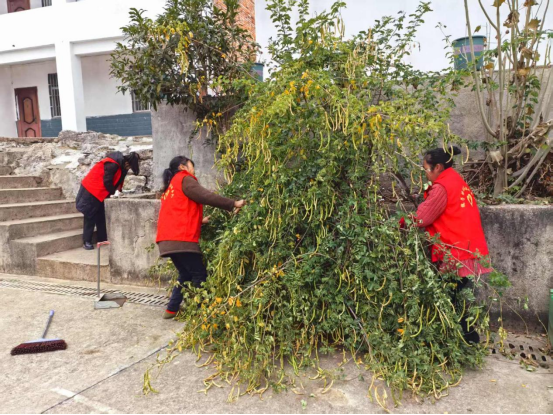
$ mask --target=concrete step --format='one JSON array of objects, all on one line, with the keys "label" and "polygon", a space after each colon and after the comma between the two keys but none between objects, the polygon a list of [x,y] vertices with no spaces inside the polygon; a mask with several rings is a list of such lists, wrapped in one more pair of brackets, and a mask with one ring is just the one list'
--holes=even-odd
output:
[{"label": "concrete step", "polygon": [[13,169],[9,166],[0,165],[0,175],[10,175],[12,173]]},{"label": "concrete step", "polygon": [[[87,251],[81,248],[71,250],[57,253],[42,257],[37,258],[36,267],[36,275],[49,278],[56,278],[70,280],[97,281],[97,274],[98,270],[97,263],[97,257],[98,253],[97,249],[91,251]],[[109,247],[101,247],[100,274],[101,281],[110,282],[109,265]]]},{"label": "concrete step", "polygon": [[71,213],[52,216],[30,218],[0,222],[0,233],[7,233],[8,240],[14,240],[34,236],[67,231],[72,230],[82,229],[83,223],[83,215],[79,213]]},{"label": "concrete step", "polygon": [[36,259],[56,253],[78,248],[82,245],[82,229],[79,229],[24,238],[10,241],[10,247],[12,259],[11,272],[28,275],[35,275],[36,271]]},{"label": "concrete step", "polygon": [[18,160],[28,151],[30,151],[26,148],[24,148],[18,149],[14,148],[7,151],[0,152],[0,165],[6,165],[10,166],[12,165]]},{"label": "concrete step", "polygon": [[8,221],[32,218],[43,217],[58,215],[63,215],[77,212],[74,200],[56,200],[54,201],[49,201],[25,203],[5,204],[0,206],[0,221]]},{"label": "concrete step", "polygon": [[13,189],[36,188],[41,187],[43,180],[41,177],[31,176],[18,176],[0,175],[0,189]]},{"label": "concrete step", "polygon": [[0,204],[9,204],[44,201],[53,201],[62,199],[62,188],[21,188],[19,189],[0,189]]}]

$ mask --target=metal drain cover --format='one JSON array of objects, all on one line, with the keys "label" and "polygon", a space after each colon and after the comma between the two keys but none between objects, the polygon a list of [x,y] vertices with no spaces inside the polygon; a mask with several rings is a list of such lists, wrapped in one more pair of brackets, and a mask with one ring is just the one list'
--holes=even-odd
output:
[{"label": "metal drain cover", "polygon": [[[13,279],[0,279],[0,287],[2,287],[32,291],[36,291],[54,294],[93,298],[97,297],[97,290],[93,288],[69,285],[58,284],[30,281],[24,281]],[[164,307],[168,301],[166,296],[135,292],[128,292],[116,290],[102,290],[101,293],[113,293],[117,292],[125,295],[128,302],[138,304],[159,307]]]}]

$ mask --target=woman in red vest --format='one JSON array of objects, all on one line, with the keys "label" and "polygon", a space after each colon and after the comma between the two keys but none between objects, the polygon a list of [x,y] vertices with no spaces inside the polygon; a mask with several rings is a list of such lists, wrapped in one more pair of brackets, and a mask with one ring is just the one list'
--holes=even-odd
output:
[{"label": "woman in red vest", "polygon": [[[472,275],[478,278],[483,274],[493,271],[481,263],[483,258],[488,257],[488,249],[475,197],[469,186],[453,168],[453,156],[462,153],[458,147],[451,147],[449,153],[440,148],[427,151],[424,157],[423,166],[427,178],[433,185],[424,193],[425,201],[419,205],[416,215],[416,225],[425,229],[432,236],[436,235],[440,242],[435,243],[431,248],[431,261],[437,263],[438,269],[443,272],[456,272],[461,279],[456,288],[456,294],[466,288],[470,288],[471,280],[465,277]],[[465,317],[460,320],[467,341],[476,343],[480,340],[476,331],[469,329]]]},{"label": "woman in red vest", "polygon": [[125,156],[120,152],[112,152],[105,158],[96,164],[85,177],[82,182],[76,200],[76,208],[84,215],[83,238],[83,248],[86,250],[93,250],[92,239],[95,226],[97,230],[97,241],[102,242],[107,240],[107,233],[104,201],[112,195],[118,190],[121,192],[126,175],[131,168],[135,175],[139,175],[139,164],[140,158],[138,154],[133,152]]},{"label": "woman in red vest", "polygon": [[207,272],[203,261],[199,243],[202,224],[208,223],[209,217],[203,217],[203,204],[229,211],[234,209],[238,212],[245,204],[244,200],[235,201],[218,195],[202,187],[195,176],[194,163],[185,156],[177,156],[171,160],[169,167],[163,174],[164,188],[158,222],[157,242],[161,257],[169,257],[179,272],[178,285],[174,287],[169,303],[163,317],[169,319],[175,317],[183,300],[182,287],[185,283],[191,283],[196,288],[200,287],[207,277]]}]

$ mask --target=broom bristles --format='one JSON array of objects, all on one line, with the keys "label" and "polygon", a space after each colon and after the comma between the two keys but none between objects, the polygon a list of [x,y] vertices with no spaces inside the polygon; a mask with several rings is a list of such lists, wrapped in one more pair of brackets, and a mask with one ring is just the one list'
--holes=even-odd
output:
[{"label": "broom bristles", "polygon": [[15,347],[11,351],[11,355],[31,354],[48,352],[67,349],[67,345],[65,341],[57,339],[58,340],[47,340],[35,342],[31,342],[23,343]]}]

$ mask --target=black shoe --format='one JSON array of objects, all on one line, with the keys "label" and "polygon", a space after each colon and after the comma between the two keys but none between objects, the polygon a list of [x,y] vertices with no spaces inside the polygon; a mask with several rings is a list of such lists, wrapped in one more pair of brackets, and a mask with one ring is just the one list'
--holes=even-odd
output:
[{"label": "black shoe", "polygon": [[94,250],[94,247],[92,243],[88,242],[84,242],[83,247],[86,250]]}]

